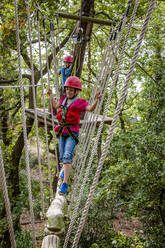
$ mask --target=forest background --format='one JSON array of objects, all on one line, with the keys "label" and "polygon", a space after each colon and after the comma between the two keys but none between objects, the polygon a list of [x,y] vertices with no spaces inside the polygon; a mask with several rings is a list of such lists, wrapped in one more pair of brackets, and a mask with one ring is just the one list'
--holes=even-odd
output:
[{"label": "forest background", "polygon": [[[94,247],[98,248],[107,247],[121,248],[130,247],[164,248],[165,240],[165,136],[165,17],[165,1],[157,1],[143,42],[135,69],[131,79],[130,87],[115,130],[115,134],[108,152],[84,230],[80,240],[79,247]],[[30,232],[23,230],[20,224],[20,216],[29,210],[25,163],[24,147],[21,112],[20,88],[2,88],[2,86],[13,86],[19,84],[18,75],[17,53],[14,12],[14,4],[8,0],[1,0],[0,5],[0,131],[0,142],[2,149],[10,201],[16,237],[17,247],[30,247],[31,243]],[[56,47],[58,68],[62,67],[62,60],[65,55],[73,54],[73,43],[70,35],[76,24],[75,20],[59,18],[54,13],[59,12],[76,14],[80,13],[81,2],[76,0],[64,1],[58,1],[38,0],[37,2],[46,18],[46,33],[48,41],[48,53],[51,54],[50,33],[49,19],[54,20],[55,26]],[[97,24],[90,25],[89,36],[80,52],[80,63],[82,67],[80,71],[83,87],[82,97],[89,99],[97,77],[105,46],[110,34],[111,27]],[[128,70],[140,29],[144,20],[149,0],[140,0],[129,42],[124,55],[124,60],[108,113],[108,117],[113,117],[114,110],[117,105],[123,81]],[[127,1],[83,0],[81,5],[87,8],[88,16],[101,19],[108,20],[113,23],[118,23],[127,6]],[[32,85],[31,79],[30,58],[27,25],[27,14],[25,2],[21,0],[18,3],[21,46],[21,59],[23,71],[23,84]],[[35,5],[35,1],[30,1],[30,6],[32,25],[32,34],[34,69],[35,73],[34,78],[35,84],[40,85],[39,59]],[[3,195],[1,189],[0,194],[0,247],[10,247],[8,228],[4,205]],[[40,127],[39,131],[40,141],[43,147],[42,166],[45,178],[44,187],[44,195],[48,207],[50,203],[48,177],[44,132],[44,128]],[[114,229],[114,219],[122,220],[127,218],[132,223],[133,219],[138,220],[140,227],[133,235],[125,235],[122,231]],[[104,129],[100,143],[101,147],[92,165],[89,179],[86,185],[85,192],[80,209],[80,214],[86,199],[96,167],[99,156],[107,135],[108,126],[104,124]],[[32,180],[32,189],[34,200],[35,217],[39,219],[40,208],[39,183],[37,174]],[[48,105],[48,97],[46,93],[48,86],[46,59],[44,44],[43,26],[41,24],[42,55],[44,70],[45,97]],[[31,87],[24,87],[25,108],[33,108],[33,93]],[[27,117],[27,134],[30,142],[34,144],[35,131],[33,119]],[[36,91],[37,97],[37,106],[43,109],[42,89],[39,85]],[[36,173],[37,169],[36,155],[31,152],[30,157],[31,170]],[[54,91],[54,75],[52,61],[50,59],[50,84]],[[52,134],[49,130],[50,152],[53,152]],[[54,175],[54,157],[52,157],[51,165]],[[44,231],[39,236],[40,241],[44,235]],[[79,215],[75,223],[78,223]],[[83,26],[85,31],[87,26]],[[82,14],[86,15],[85,10]],[[76,226],[73,235],[76,230]]]}]

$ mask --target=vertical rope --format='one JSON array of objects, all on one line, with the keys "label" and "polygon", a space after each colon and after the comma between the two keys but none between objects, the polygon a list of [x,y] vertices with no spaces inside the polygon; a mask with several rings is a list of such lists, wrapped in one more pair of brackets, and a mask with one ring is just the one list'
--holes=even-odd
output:
[{"label": "vertical rope", "polygon": [[[57,101],[59,100],[58,83],[57,67],[56,54],[55,46],[54,35],[54,25],[52,21],[50,24],[50,29],[52,44],[53,61],[54,76],[54,80],[56,91],[56,95]],[[58,178],[60,168],[59,167],[59,162],[57,150],[56,136],[55,132],[55,128],[53,118],[53,107],[51,102],[50,106],[51,105],[52,124],[53,126],[53,136],[55,145],[55,149],[56,163],[57,170],[56,172]]]},{"label": "vertical rope", "polygon": [[[71,210],[73,201],[74,201],[75,193],[77,189],[78,185],[77,185],[80,177],[85,165],[85,162],[82,169],[81,165],[82,161],[85,161],[87,157],[90,147],[92,140],[93,135],[96,127],[98,116],[96,115],[91,114],[89,120],[88,118],[89,114],[88,112],[86,116],[87,121],[84,126],[83,125],[81,129],[88,133],[88,136],[84,135],[84,136],[81,140],[81,142],[82,146],[79,146],[79,150],[77,150],[76,156],[74,160],[74,164],[77,164],[74,179],[73,188],[72,186],[73,190],[71,197],[71,202],[68,208],[68,213]],[[110,41],[108,41],[108,45],[105,52],[105,57],[104,57],[100,72],[98,75],[98,81],[96,81],[96,87],[94,87],[94,90],[92,94],[93,101],[99,86],[101,94],[103,89],[103,96],[101,100],[100,104],[97,105],[95,110],[94,113],[100,112],[101,106],[102,105],[106,90],[108,81],[104,80],[106,77],[106,75],[103,79],[103,70],[107,76],[107,66],[110,65],[111,61],[111,51],[109,47]],[[105,62],[106,61],[108,56],[110,56],[109,61]],[[81,168],[81,172],[79,172],[80,167]],[[112,43],[113,47],[114,43]],[[112,66],[109,67],[112,68]],[[82,156],[79,155],[82,154]]]},{"label": "vertical rope", "polygon": [[15,240],[14,231],[13,225],[11,212],[10,203],[8,195],[8,193],[7,189],[6,180],[4,166],[2,153],[1,146],[0,147],[0,172],[1,182],[4,198],[6,213],[8,222],[10,237],[11,244],[12,248],[16,248],[16,244]]},{"label": "vertical rope", "polygon": [[[106,54],[110,56],[108,60],[108,56],[107,59],[107,61],[105,71],[104,70],[105,75],[103,74],[101,82],[101,84],[103,88],[103,92],[101,91],[102,89],[100,88],[101,93],[103,93],[103,96],[100,103],[96,108],[96,114],[98,110],[99,114],[101,109],[106,92],[109,80],[111,76],[114,65],[115,59],[116,58],[120,43],[123,33],[127,18],[127,17],[126,13],[122,19],[122,24],[121,28],[117,29],[116,34],[116,39],[114,40],[113,41],[111,48],[110,50],[109,48],[109,54]],[[94,132],[95,131],[98,118],[98,116],[95,116],[93,122],[94,120],[93,130],[92,128],[92,133],[86,140],[86,144],[84,145],[83,156],[81,160],[79,162],[79,168],[81,168],[81,170],[80,172],[78,171],[75,177],[71,203],[68,209],[70,212],[72,205],[75,195],[76,190],[77,192],[78,185],[80,182],[81,181],[77,179],[82,177],[81,176],[83,172],[90,147],[91,143],[92,143],[92,139]],[[111,91],[111,93],[109,97],[111,99],[114,87],[113,87]],[[102,119],[102,127],[103,127],[105,116]],[[92,126],[91,124],[90,131],[91,131]],[[110,105],[107,105],[107,109],[108,111],[108,106]],[[100,134],[101,136],[101,131]],[[86,146],[87,143],[87,148]],[[95,144],[94,145],[96,148]],[[76,187],[75,185],[76,183]]]},{"label": "vertical rope", "polygon": [[[48,57],[48,51],[47,42],[45,26],[45,20],[43,17],[43,21],[44,35],[45,48],[46,54],[46,59],[47,71],[48,87],[49,89],[50,87],[50,71],[49,66],[50,68]],[[51,103],[51,110],[52,124],[53,134],[53,138],[55,145],[55,153],[57,157],[56,143],[56,139],[54,131],[54,123],[53,108]],[[53,189],[52,182],[51,169],[49,163],[48,165],[49,178],[50,182],[50,193],[52,200],[53,198]],[[57,169],[58,167],[58,162],[56,161]]]},{"label": "vertical rope", "polygon": [[[88,144],[88,140],[90,140],[91,134],[91,128],[94,117],[93,115],[89,115],[88,111],[87,113],[86,111],[84,118],[84,124],[82,125],[81,130],[86,130],[86,133],[88,133],[87,139],[86,140],[86,136],[81,134],[80,136],[80,140],[78,148],[76,149],[76,153],[74,157],[73,164],[73,168],[75,164],[79,165],[80,163],[79,164],[81,157],[80,159],[80,154],[84,154],[85,150],[86,152],[86,147]],[[100,71],[98,71],[97,78],[99,80],[95,81],[95,86],[92,91],[90,102],[93,102],[95,96],[98,88],[100,84],[101,78],[101,73],[104,69],[106,63],[105,62],[107,55],[107,54],[109,51],[109,44],[110,43],[109,39],[105,47],[104,54],[102,62],[100,69]],[[79,172],[77,166],[75,166],[76,169],[74,178],[74,182],[72,187],[74,192],[71,195],[71,202],[68,208],[68,212],[70,212],[74,198],[75,190],[75,186],[77,182],[77,175]],[[97,112],[97,108],[95,111]],[[87,117],[91,116],[90,117],[90,118]],[[83,153],[82,151],[83,149]]]},{"label": "vertical rope", "polygon": [[37,146],[37,152],[38,160],[39,170],[39,174],[40,188],[41,202],[42,214],[44,214],[44,199],[43,190],[42,173],[41,163],[40,148],[39,140],[38,127],[37,111],[36,96],[35,81],[34,77],[34,73],[33,56],[32,48],[31,31],[30,15],[29,6],[29,0],[26,0],[27,11],[28,23],[28,36],[29,40],[30,56],[31,69],[32,77],[32,82],[33,100],[34,107],[35,123],[36,140]]},{"label": "vertical rope", "polygon": [[[46,144],[47,154],[48,168],[50,168],[50,157],[49,152],[48,135],[47,122],[46,117],[46,113],[45,98],[44,89],[43,76],[42,59],[41,45],[40,30],[40,25],[39,21],[38,10],[37,11],[37,22],[38,38],[39,52],[39,56],[40,72],[41,78],[42,92],[43,106],[44,116],[44,120],[45,134]],[[50,194],[52,197],[51,192],[52,192],[51,189],[51,183],[50,186]]]},{"label": "vertical rope", "polygon": [[54,31],[54,24],[52,20],[50,23],[50,29],[51,37],[52,45],[53,61],[54,77],[54,83],[56,91],[56,96],[58,102],[60,93],[59,92],[58,88],[59,90],[58,78],[57,67],[56,52],[55,46]]},{"label": "vertical rope", "polygon": [[[113,40],[110,37],[105,47],[104,54],[101,65],[100,69],[97,74],[97,81],[95,81],[95,85],[93,89],[89,103],[92,103],[96,95],[97,90],[98,91],[101,93],[103,92],[101,91],[105,88],[104,86],[108,71],[107,73],[108,64],[109,65],[110,65],[112,57],[112,49],[109,49],[114,46],[114,40]],[[86,130],[86,133],[91,133],[92,123],[94,121],[93,119],[93,115],[90,115],[90,118],[88,118],[89,114],[87,111],[85,114],[84,120],[88,119],[86,120],[88,121],[84,123],[81,128],[82,130]],[[74,164],[77,162],[75,162],[78,156],[79,151],[83,152],[82,151],[81,147],[86,151],[86,145],[88,144],[88,140],[90,140],[90,135],[88,135],[87,140],[85,134],[82,138],[80,132],[80,140],[82,141],[79,143],[83,145],[81,146],[79,144],[79,149],[77,149],[76,155],[74,159]],[[97,113],[97,106],[94,112],[95,113]],[[112,36],[111,33],[110,36]],[[79,160],[78,163],[79,165]],[[112,41],[111,43],[111,39]],[[112,31],[112,28],[111,29]]]},{"label": "vertical rope", "polygon": [[29,161],[29,154],[27,140],[27,135],[26,120],[24,102],[24,93],[23,88],[22,73],[21,60],[20,43],[19,30],[18,13],[17,0],[14,0],[15,8],[15,13],[16,31],[16,37],[17,47],[18,59],[19,77],[20,86],[21,104],[22,113],[23,129],[24,141],[25,153],[25,157],[27,173],[28,189],[29,195],[29,199],[30,211],[32,228],[32,232],[33,248],[36,248],[36,244],[35,229],[34,213],[33,208],[32,194],[31,187],[31,179]]},{"label": "vertical rope", "polygon": [[137,58],[141,45],[143,39],[153,10],[156,0],[154,0],[150,2],[150,4],[143,27],[136,47],[132,61],[128,72],[124,86],[122,90],[120,98],[118,103],[110,129],[107,137],[102,155],[99,162],[98,166],[92,185],[90,189],[90,192],[80,220],[79,226],[74,239],[72,247],[73,248],[77,247],[79,240],[88,212],[92,198],[101,172],[106,155],[111,141],[113,136],[114,129],[116,125],[118,117],[125,99],[127,93],[130,80],[132,73],[136,63]]},{"label": "vertical rope", "polygon": [[83,192],[85,187],[86,182],[89,175],[90,168],[95,154],[97,150],[98,142],[100,138],[103,127],[104,122],[108,108],[110,104],[110,101],[112,97],[112,93],[115,85],[116,83],[116,74],[118,78],[119,72],[119,71],[123,57],[126,46],[129,36],[130,32],[135,16],[138,4],[138,0],[136,0],[132,16],[128,29],[125,39],[124,43],[120,57],[117,69],[116,68],[114,79],[114,84],[113,82],[111,89],[110,87],[110,91],[103,115],[103,117],[98,130],[95,141],[88,164],[86,171],[80,191],[78,195],[78,198],[73,213],[68,230],[68,232],[65,239],[64,248],[67,247],[67,244],[69,240],[70,236],[75,220],[77,216],[78,210]]},{"label": "vertical rope", "polygon": [[[107,55],[109,51],[109,40],[106,47],[104,55],[100,69],[98,72],[97,79],[97,81],[95,81],[95,85],[92,92],[91,96],[91,100],[90,98],[89,103],[92,103],[96,95],[96,93],[99,87],[99,85],[103,85],[101,83],[101,75],[103,70],[104,72],[106,63],[105,62]],[[75,164],[79,153],[80,153],[80,150],[82,154],[82,149],[81,149],[82,147],[84,151],[86,148],[86,146],[88,142],[88,140],[90,136],[88,134],[87,140],[85,134],[82,138],[81,132],[80,134],[80,142],[79,149],[77,149],[76,156],[75,155],[73,164]],[[91,124],[93,120],[93,115],[90,115],[90,118],[88,118],[90,113],[86,112],[84,117],[84,121],[87,120],[82,126],[81,128],[82,130],[86,130],[86,133],[90,134],[90,128],[92,124]],[[96,109],[95,112],[97,111]]]},{"label": "vertical rope", "polygon": [[59,47],[59,56],[60,60],[59,58],[60,64],[59,68],[61,68],[61,80],[64,85],[62,74],[62,58],[61,60],[62,57],[61,52],[60,39],[59,24],[59,20],[57,15],[56,19],[57,25],[57,43]]},{"label": "vertical rope", "polygon": [[88,45],[88,60],[87,64],[89,72],[88,75],[88,80],[90,83],[91,79],[91,43],[89,40]]},{"label": "vertical rope", "polygon": [[[87,179],[89,175],[90,168],[95,154],[97,150],[97,147],[99,139],[100,138],[103,127],[104,122],[108,108],[110,104],[110,100],[111,100],[114,87],[116,83],[116,78],[113,80],[115,81],[110,88],[110,92],[108,96],[108,98],[104,111],[102,118],[96,137],[92,150],[91,154],[86,171],[80,191],[78,195],[78,197],[75,208],[74,209],[72,217],[68,230],[68,232],[65,239],[64,248],[68,247],[67,246],[74,223],[77,216],[79,206],[83,192]],[[124,43],[119,61],[118,66],[118,70],[117,68],[115,74],[119,74],[119,70],[122,60],[124,52],[129,36],[133,21],[134,21],[135,14],[137,9],[138,1],[136,1],[133,12],[131,20]],[[122,34],[125,26],[126,20],[125,20],[122,26],[123,26],[123,31],[122,29],[121,34],[116,46],[116,48],[114,52],[114,56],[116,56],[119,46]],[[82,161],[82,166],[79,176],[81,179],[82,172],[85,166],[85,164],[87,157],[87,153],[85,157],[83,163]],[[111,66],[111,71],[109,74],[109,78],[110,78],[113,66]],[[74,188],[75,192],[76,192],[78,185],[76,185],[77,187]],[[107,83],[108,81],[110,79],[107,79]],[[104,93],[105,95],[106,89]],[[104,95],[103,96],[104,99]]]}]

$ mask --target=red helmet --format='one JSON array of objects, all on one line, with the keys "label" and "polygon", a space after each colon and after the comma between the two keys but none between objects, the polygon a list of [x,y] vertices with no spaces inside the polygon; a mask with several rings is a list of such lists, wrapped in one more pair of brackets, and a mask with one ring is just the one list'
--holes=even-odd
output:
[{"label": "red helmet", "polygon": [[71,56],[67,56],[65,57],[64,58],[64,62],[74,63],[73,62],[73,57]]},{"label": "red helmet", "polygon": [[82,88],[81,81],[78,77],[74,76],[69,76],[71,77],[68,77],[64,85],[64,87],[68,86],[69,87],[81,90]]}]

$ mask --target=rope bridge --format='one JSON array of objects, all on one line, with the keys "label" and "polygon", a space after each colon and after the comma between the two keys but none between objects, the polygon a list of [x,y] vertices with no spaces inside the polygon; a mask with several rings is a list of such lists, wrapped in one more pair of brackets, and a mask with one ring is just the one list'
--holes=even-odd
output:
[{"label": "rope bridge", "polygon": [[[75,169],[74,174],[74,180],[72,186],[70,205],[68,207],[68,214],[72,214],[71,219],[64,243],[63,248],[67,247],[77,215],[85,185],[87,181],[92,163],[97,150],[98,143],[102,133],[104,123],[111,122],[102,153],[98,163],[89,194],[84,207],[72,246],[72,248],[78,247],[78,243],[88,214],[89,209],[108,150],[112,140],[117,121],[127,94],[132,73],[135,67],[137,58],[156,0],[151,0],[143,23],[126,78],[125,78],[118,103],[112,120],[107,119],[106,115],[111,102],[114,89],[117,83],[124,57],[124,53],[128,42],[138,6],[138,0],[128,0],[128,5],[119,22],[111,31],[109,38],[104,48],[104,53],[89,102],[93,102],[97,91],[104,95],[95,110],[94,114],[86,113],[84,119],[81,123],[80,143],[76,150],[73,165]],[[48,44],[45,26],[45,18],[43,15],[39,16],[39,8],[36,4],[38,39],[39,65],[40,81],[42,88],[43,111],[37,109],[36,96],[35,72],[34,68],[32,42],[31,20],[29,8],[29,0],[25,1],[27,9],[28,31],[29,50],[30,54],[31,70],[32,76],[31,81],[33,93],[33,100],[34,110],[29,110],[25,109],[24,100],[24,88],[22,74],[21,56],[17,0],[15,0],[15,11],[16,33],[18,60],[19,78],[23,128],[24,139],[25,157],[27,176],[32,233],[33,248],[37,248],[36,239],[35,224],[33,204],[33,199],[31,187],[31,175],[29,163],[29,153],[26,122],[26,113],[35,119],[35,127],[39,172],[41,203],[42,213],[47,219],[46,226],[50,233],[43,239],[42,248],[55,248],[59,247],[59,240],[57,233],[63,232],[64,227],[63,208],[66,203],[65,197],[57,194],[54,199],[53,192],[52,179],[49,152],[48,127],[52,127],[55,151],[56,163],[57,167],[56,170],[57,176],[59,176],[58,159],[56,137],[54,130],[56,122],[53,113],[53,109],[51,106],[51,116],[47,113],[45,101],[44,84],[44,75],[40,32],[40,19],[42,19],[44,35],[44,43],[46,54],[46,60],[48,88],[50,88],[50,59],[53,59],[54,85],[56,91],[57,99],[59,99],[57,70],[56,51],[55,47],[57,43],[54,34],[54,22],[50,19],[50,34],[52,54],[48,56]],[[45,133],[47,156],[47,160],[49,175],[50,198],[52,202],[46,213],[45,206],[43,188],[43,180],[41,164],[41,151],[39,139],[38,125],[41,120],[45,128]],[[16,247],[14,232],[5,175],[2,149],[0,146],[0,174],[2,181],[2,187],[9,229],[12,248]],[[105,105],[103,115],[99,115],[106,94],[108,94]],[[130,19],[128,23],[128,14],[132,5],[133,7]],[[98,128],[95,140],[94,136],[97,126]],[[74,199],[78,199],[73,207]],[[57,190],[60,184],[59,179]],[[118,59],[116,66],[116,57]],[[87,163],[87,156],[89,159]],[[83,173],[85,173],[82,180]],[[125,31],[127,25],[127,30]]]}]

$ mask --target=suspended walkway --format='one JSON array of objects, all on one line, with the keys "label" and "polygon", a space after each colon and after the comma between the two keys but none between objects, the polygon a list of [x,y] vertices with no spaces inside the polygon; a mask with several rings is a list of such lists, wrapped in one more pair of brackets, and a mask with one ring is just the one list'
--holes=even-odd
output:
[{"label": "suspended walkway", "polygon": [[[96,121],[98,123],[96,124],[98,127],[101,122],[103,117],[102,115],[98,115],[93,113],[88,113],[86,118],[84,120],[84,115],[81,116],[80,122],[80,126],[82,126],[84,124],[91,124]],[[40,125],[41,127],[42,123],[44,127],[44,110],[42,109],[37,108],[36,110],[37,114],[37,118]],[[48,110],[45,110],[47,125],[47,126],[52,128],[52,117],[51,113],[48,112]],[[33,109],[25,109],[25,114],[29,117],[35,119],[35,110]],[[104,122],[106,124],[110,125],[112,121],[112,119],[108,117],[105,117]],[[54,125],[58,125],[58,121],[55,115],[53,118]]]}]

